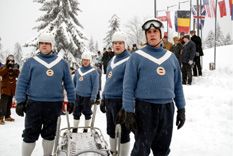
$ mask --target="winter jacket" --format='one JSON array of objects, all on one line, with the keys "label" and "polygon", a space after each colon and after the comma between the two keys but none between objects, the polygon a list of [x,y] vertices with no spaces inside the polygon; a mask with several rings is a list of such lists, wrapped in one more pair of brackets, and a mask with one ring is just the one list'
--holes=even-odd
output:
[{"label": "winter jacket", "polygon": [[204,54],[202,48],[202,42],[200,37],[196,35],[193,35],[191,38],[191,40],[195,43],[196,47],[196,52],[200,53],[199,54],[199,56],[203,56]]},{"label": "winter jacket", "polygon": [[96,100],[96,98],[99,88],[99,75],[95,68],[94,68],[90,66],[86,67],[82,66],[75,72],[75,75],[73,80],[75,88],[75,91],[77,95],[84,97],[91,97],[91,100]]},{"label": "winter jacket", "polygon": [[[64,100],[64,87],[66,90],[69,103],[75,101],[75,95],[74,88],[71,77],[69,67],[67,62],[53,53],[49,55],[44,54],[40,53],[35,57],[29,58],[24,64],[21,72],[18,79],[16,89],[16,100],[18,103],[26,100],[26,96],[31,100],[44,102],[56,102]],[[57,60],[59,60],[58,63],[51,67],[50,70],[36,60],[37,57],[46,63],[53,63]],[[54,72],[51,75],[51,69]]]},{"label": "winter jacket", "polygon": [[190,59],[191,60],[193,61],[196,54],[196,46],[194,42],[190,40],[191,41],[186,42],[183,46],[182,55],[182,63],[188,63]]},{"label": "winter jacket", "polygon": [[19,70],[17,69],[10,69],[5,66],[4,66],[0,68],[0,76],[2,77],[1,86],[1,94],[10,95],[8,96],[13,96],[15,95],[16,81],[17,78],[19,74]]},{"label": "winter jacket", "polygon": [[[155,104],[165,104],[170,103],[174,100],[176,105],[178,109],[184,108],[185,102],[182,85],[182,78],[181,73],[180,66],[174,54],[161,48],[155,48],[148,45],[132,54],[128,62],[127,62],[124,79],[123,86],[123,107],[125,111],[130,112],[134,112],[135,106],[135,99],[143,102],[147,102]],[[142,55],[149,55],[151,59],[149,59]]]},{"label": "winter jacket", "polygon": [[122,98],[123,88],[123,78],[124,78],[126,62],[128,61],[130,55],[128,51],[125,50],[125,51],[120,54],[115,55],[110,61],[107,68],[106,79],[106,81],[103,93],[102,92],[102,97],[105,99],[117,99]]}]

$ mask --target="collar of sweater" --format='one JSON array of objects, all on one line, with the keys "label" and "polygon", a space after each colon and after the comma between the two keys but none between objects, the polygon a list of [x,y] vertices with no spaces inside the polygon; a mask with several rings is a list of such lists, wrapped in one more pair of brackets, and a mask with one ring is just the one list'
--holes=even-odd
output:
[{"label": "collar of sweater", "polygon": [[163,51],[163,49],[161,45],[159,48],[148,45],[144,48],[146,51],[155,52],[159,52]]},{"label": "collar of sweater", "polygon": [[81,67],[81,71],[84,72],[90,70],[92,67],[90,65],[86,67],[84,66]]},{"label": "collar of sweater", "polygon": [[55,56],[56,55],[52,52],[48,54],[44,54],[41,52],[39,52],[39,56],[45,58],[51,58]]},{"label": "collar of sweater", "polygon": [[123,57],[129,56],[129,54],[127,50],[124,50],[123,52],[119,54],[115,54],[116,58],[120,59],[121,58],[125,58]]}]

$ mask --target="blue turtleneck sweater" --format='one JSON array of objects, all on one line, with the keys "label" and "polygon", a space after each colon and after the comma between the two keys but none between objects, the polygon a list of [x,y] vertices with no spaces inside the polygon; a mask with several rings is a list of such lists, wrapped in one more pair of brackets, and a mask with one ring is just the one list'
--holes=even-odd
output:
[{"label": "blue turtleneck sweater", "polygon": [[[98,94],[99,84],[99,75],[97,71],[97,70],[90,66],[87,67],[83,66],[78,69],[85,75],[81,76],[78,70],[75,73],[75,75],[73,79],[74,84],[76,93],[77,95],[85,97],[90,97],[92,101],[93,100],[96,100],[97,92]],[[85,73],[89,71],[90,71],[92,72],[90,72],[86,74]],[[91,71],[91,69],[95,69],[92,71]]]},{"label": "blue turtleneck sweater", "polygon": [[[70,102],[74,102],[75,100],[75,95],[74,88],[69,70],[69,67],[67,62],[62,59],[56,65],[51,68],[50,68],[53,72],[53,76],[48,76],[46,72],[47,72],[48,69],[43,65],[37,61],[32,57],[27,60],[24,64],[21,72],[17,81],[16,92],[16,98],[17,104],[26,100],[26,95],[28,96],[27,98],[36,101],[51,102],[64,101],[64,88],[66,89],[69,103]],[[47,55],[40,53],[36,56],[47,63],[51,63],[53,61],[58,57],[56,54],[52,53],[48,55]]]},{"label": "blue turtleneck sweater", "polygon": [[[180,67],[178,61],[176,57],[173,53],[167,52],[161,48],[155,48],[148,45],[140,50],[152,56],[163,63],[156,63],[148,59],[136,52],[132,54],[128,62],[127,63],[125,73],[123,87],[124,85],[123,92],[123,108],[128,112],[134,112],[135,106],[135,100],[138,100],[151,103],[158,104],[164,104],[169,103],[174,101],[178,109],[184,108],[185,104],[184,94],[183,93],[181,73]],[[170,56],[167,58],[164,57],[165,53],[170,53]],[[158,69],[162,69],[163,74],[157,73]],[[166,61],[162,61],[163,58]]]},{"label": "blue turtleneck sweater", "polygon": [[[106,99],[117,99],[122,98],[123,88],[123,80],[125,72],[125,68],[127,60],[126,58],[130,58],[129,57],[130,55],[128,51],[125,50],[125,51],[120,54],[117,54],[109,61],[107,69],[106,77],[106,81],[104,89],[102,96]],[[118,63],[125,59],[126,59],[125,61],[118,65],[117,64]],[[112,61],[114,61],[114,64],[117,65],[117,66],[113,67],[115,66],[110,64],[113,64]]]}]

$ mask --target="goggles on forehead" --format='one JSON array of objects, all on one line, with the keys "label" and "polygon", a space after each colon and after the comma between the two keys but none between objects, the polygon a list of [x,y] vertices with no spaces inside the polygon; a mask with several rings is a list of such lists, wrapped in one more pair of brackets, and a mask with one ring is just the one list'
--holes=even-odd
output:
[{"label": "goggles on forehead", "polygon": [[147,30],[153,26],[153,27],[158,28],[159,28],[159,29],[163,27],[163,25],[160,21],[154,20],[151,20],[147,21],[147,22],[143,24],[142,28],[143,30]]}]

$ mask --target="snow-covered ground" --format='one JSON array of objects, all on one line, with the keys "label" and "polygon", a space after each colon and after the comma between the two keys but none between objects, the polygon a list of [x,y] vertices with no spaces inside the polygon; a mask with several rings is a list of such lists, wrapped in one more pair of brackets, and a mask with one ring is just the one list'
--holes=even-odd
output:
[{"label": "snow-covered ground", "polygon": [[[171,154],[169,155],[176,156],[233,156],[233,98],[232,94],[233,86],[233,61],[231,60],[233,57],[233,45],[217,48],[216,63],[217,69],[212,71],[209,70],[209,63],[214,61],[214,49],[209,49],[204,51],[205,55],[203,58],[203,77],[193,77],[193,85],[189,86],[184,86],[186,101],[186,113],[187,119],[185,125],[178,131],[174,125],[174,130],[171,148]],[[13,123],[7,122],[6,124],[0,127],[0,156],[20,156],[21,154],[22,131],[24,126],[24,118],[17,116],[14,109],[12,109],[12,116],[17,120]],[[98,108],[97,113],[95,126],[101,128],[107,141],[106,129],[105,114],[101,113]],[[33,153],[33,156],[42,156],[41,138],[37,143],[36,147]],[[62,127],[66,126],[66,121],[64,117],[62,117]],[[133,135],[131,135],[131,148],[134,142]],[[72,115],[70,115],[70,119],[72,122]]]}]

